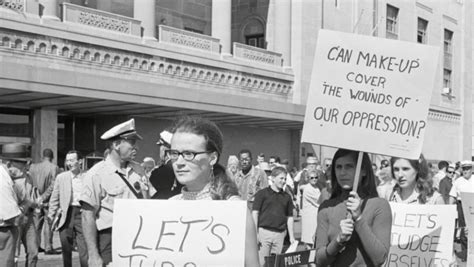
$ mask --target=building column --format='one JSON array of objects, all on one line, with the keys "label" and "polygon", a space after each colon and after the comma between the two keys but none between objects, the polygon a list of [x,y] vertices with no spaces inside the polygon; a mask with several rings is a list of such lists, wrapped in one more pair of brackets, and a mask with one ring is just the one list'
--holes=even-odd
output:
[{"label": "building column", "polygon": [[141,21],[141,23],[143,30],[143,40],[151,40],[155,41],[157,40],[155,36],[156,30],[156,13],[155,0],[134,0],[134,18]]},{"label": "building column", "polygon": [[232,7],[232,0],[212,0],[212,17],[211,28],[212,36],[216,38],[220,39],[221,47],[221,54],[230,54],[231,48],[231,36],[232,28],[231,30]]},{"label": "building column", "polygon": [[58,16],[58,9],[59,5],[58,0],[41,0],[41,2],[40,3],[43,9],[42,12],[42,18],[45,19],[54,20],[59,21],[60,20]]},{"label": "building column", "polygon": [[57,159],[57,154],[58,126],[58,115],[57,110],[51,110],[39,109],[34,111],[33,118],[33,133],[32,156],[33,162],[39,162],[42,156],[42,151],[46,148],[50,148],[54,153],[55,158],[54,161],[55,163]]},{"label": "building column", "polygon": [[292,0],[287,0],[283,1],[274,1],[274,51],[282,54],[283,60],[283,66],[287,67],[291,66],[291,4]]},{"label": "building column", "polygon": [[292,159],[292,162],[290,162],[290,166],[294,166],[300,169],[301,165],[300,166],[301,144],[301,130],[290,130],[290,159]]}]

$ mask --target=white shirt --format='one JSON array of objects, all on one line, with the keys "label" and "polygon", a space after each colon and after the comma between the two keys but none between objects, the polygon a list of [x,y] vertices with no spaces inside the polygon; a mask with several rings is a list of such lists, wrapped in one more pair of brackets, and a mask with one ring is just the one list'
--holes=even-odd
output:
[{"label": "white shirt", "polygon": [[76,206],[80,206],[79,200],[83,189],[83,177],[84,173],[81,172],[76,175],[74,175],[71,171],[72,181],[72,193],[73,191],[72,197],[72,201],[71,205]]},{"label": "white shirt", "polygon": [[453,185],[450,191],[449,195],[454,198],[460,201],[461,199],[461,192],[467,192],[474,193],[474,177],[470,176],[472,177],[468,180],[463,177],[460,177],[453,182]]},{"label": "white shirt", "polygon": [[18,205],[18,201],[17,196],[14,190],[13,182],[6,170],[4,166],[0,164],[0,226],[7,226],[4,221],[11,219],[21,214],[21,212]]},{"label": "white shirt", "polygon": [[446,176],[446,173],[444,171],[440,170],[433,176],[433,186],[437,191],[439,188],[439,184],[442,179]]}]

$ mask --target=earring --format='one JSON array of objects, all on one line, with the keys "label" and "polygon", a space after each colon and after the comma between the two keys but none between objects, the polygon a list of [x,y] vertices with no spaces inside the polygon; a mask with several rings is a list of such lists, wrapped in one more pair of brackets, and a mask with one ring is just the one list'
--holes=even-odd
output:
[{"label": "earring", "polygon": [[213,169],[214,165],[211,165],[210,177],[212,181],[213,179],[214,181],[215,176],[214,178],[214,167]]}]

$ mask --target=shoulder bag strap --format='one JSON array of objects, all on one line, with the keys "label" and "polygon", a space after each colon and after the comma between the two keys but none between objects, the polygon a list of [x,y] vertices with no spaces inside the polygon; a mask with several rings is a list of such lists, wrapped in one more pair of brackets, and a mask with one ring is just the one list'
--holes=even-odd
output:
[{"label": "shoulder bag strap", "polygon": [[132,193],[136,196],[137,199],[142,199],[144,198],[142,193],[140,192],[136,192],[136,191],[127,180],[123,174],[118,171],[116,171],[116,175],[117,173],[120,177],[128,187]]}]

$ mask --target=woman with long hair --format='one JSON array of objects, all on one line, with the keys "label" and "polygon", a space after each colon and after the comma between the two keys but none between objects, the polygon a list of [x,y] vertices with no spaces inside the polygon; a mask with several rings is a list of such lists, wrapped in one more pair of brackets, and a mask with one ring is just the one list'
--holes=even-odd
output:
[{"label": "woman with long hair", "polygon": [[389,254],[392,219],[390,206],[386,200],[378,197],[375,184],[375,178],[369,156],[363,153],[359,184],[356,192],[352,190],[355,178],[357,162],[359,152],[343,149],[339,149],[334,155],[331,167],[331,174],[332,193],[331,198],[320,205],[317,219],[316,242],[316,266],[379,266],[383,264]]},{"label": "woman with long hair", "polygon": [[[173,200],[240,200],[237,187],[234,182],[230,179],[226,173],[225,168],[218,163],[223,147],[223,136],[217,125],[206,119],[199,117],[182,117],[176,121],[173,130],[173,136],[171,140],[171,149],[166,151],[166,153],[172,161],[172,165],[177,179],[183,186],[182,193],[171,198]],[[255,226],[249,211],[247,211],[246,220],[245,253],[245,266],[259,266],[257,240]]]},{"label": "woman with long hair", "polygon": [[434,190],[432,176],[427,162],[421,153],[419,159],[413,160],[395,157],[392,157],[390,161],[391,164],[392,174],[397,183],[394,187],[389,201],[393,202],[411,204],[445,204],[441,194]]}]

